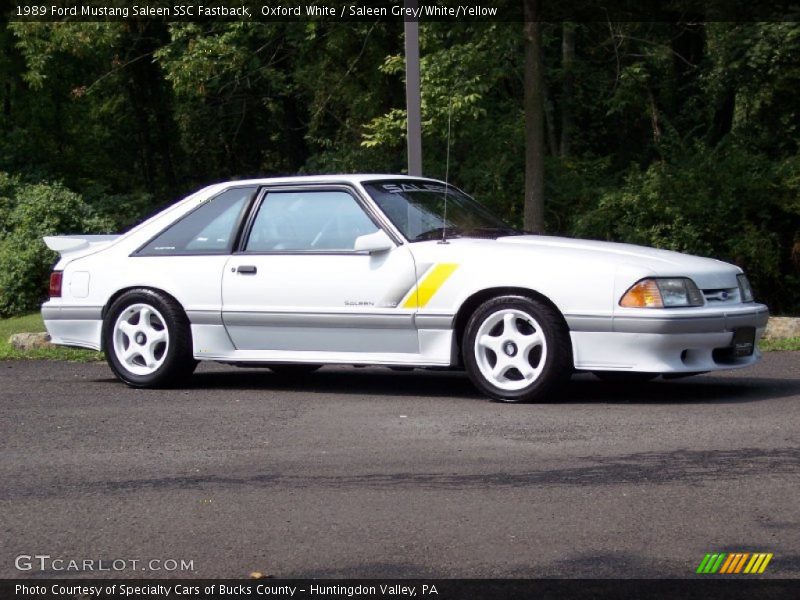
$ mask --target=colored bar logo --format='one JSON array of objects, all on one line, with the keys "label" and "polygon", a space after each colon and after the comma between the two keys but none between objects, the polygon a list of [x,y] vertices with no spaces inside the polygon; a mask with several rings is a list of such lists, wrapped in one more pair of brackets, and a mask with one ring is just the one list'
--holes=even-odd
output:
[{"label": "colored bar logo", "polygon": [[707,553],[697,568],[696,573],[701,574],[763,574],[767,566],[773,557],[773,553],[757,553],[735,552],[733,553]]}]

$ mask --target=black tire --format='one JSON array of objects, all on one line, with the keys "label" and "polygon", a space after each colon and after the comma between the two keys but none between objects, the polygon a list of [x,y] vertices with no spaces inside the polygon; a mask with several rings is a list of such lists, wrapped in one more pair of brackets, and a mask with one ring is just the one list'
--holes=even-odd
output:
[{"label": "black tire", "polygon": [[[137,388],[156,388],[171,387],[184,382],[193,372],[198,362],[193,358],[191,330],[189,321],[181,306],[163,293],[149,289],[144,288],[126,291],[107,310],[103,325],[103,347],[107,361],[111,369],[118,378],[129,386]],[[132,372],[117,354],[115,346],[115,326],[123,312],[139,305],[150,307],[156,311],[162,319],[168,342],[164,344],[164,351],[158,358],[161,364],[151,372],[146,374]],[[129,347],[132,342],[128,340]]]},{"label": "black tire", "polygon": [[[463,335],[462,354],[467,373],[474,385],[492,399],[503,402],[545,402],[554,400],[553,392],[570,377],[573,370],[572,351],[568,328],[561,314],[547,303],[522,296],[501,296],[489,300],[477,308],[468,321]],[[511,311],[531,318],[539,327],[539,332],[546,342],[535,357],[535,348],[525,355],[525,361],[540,372],[526,386],[521,371],[515,371],[519,377],[519,389],[505,389],[497,385],[482,372],[481,365],[492,353],[479,355],[480,349],[476,348],[476,339],[481,328],[489,327],[493,320]],[[524,317],[518,317],[514,326],[517,333],[527,334],[518,330],[519,326],[530,327],[530,334],[537,331]],[[498,339],[502,340],[506,333],[504,328]],[[513,368],[505,374],[511,379]],[[507,356],[516,356],[507,352]]]},{"label": "black tire", "polygon": [[659,376],[659,373],[641,372],[604,371],[593,371],[593,374],[602,381],[614,383],[642,383],[650,381]]},{"label": "black tire", "polygon": [[274,364],[268,365],[268,368],[276,374],[287,377],[297,377],[312,373],[320,369],[322,365],[297,363],[295,364]]}]

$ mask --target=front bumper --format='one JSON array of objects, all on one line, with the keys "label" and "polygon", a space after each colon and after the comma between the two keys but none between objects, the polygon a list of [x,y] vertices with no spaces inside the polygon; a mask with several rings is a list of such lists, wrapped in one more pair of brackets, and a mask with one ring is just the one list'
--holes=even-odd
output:
[{"label": "front bumper", "polygon": [[742,304],[723,310],[638,310],[610,316],[574,315],[567,317],[572,339],[575,368],[587,370],[618,370],[663,373],[684,373],[745,367],[757,362],[761,355],[756,346],[751,356],[735,357],[725,350],[731,347],[735,328],[754,327],[756,345],[762,336],[768,320],[768,308],[759,304]]}]

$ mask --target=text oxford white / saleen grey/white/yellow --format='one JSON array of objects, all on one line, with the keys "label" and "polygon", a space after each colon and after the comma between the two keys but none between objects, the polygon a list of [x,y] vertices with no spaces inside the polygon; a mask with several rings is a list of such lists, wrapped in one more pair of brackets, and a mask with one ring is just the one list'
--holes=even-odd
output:
[{"label": "text oxford white / saleen grey/white/yellow", "polygon": [[[180,18],[213,17],[253,19],[254,15],[250,6],[215,6],[187,4],[178,4],[170,6],[154,6],[137,4],[130,6],[108,6],[86,5],[61,6],[51,5],[18,5],[14,12],[15,17],[48,19],[53,18],[120,18],[165,17]],[[457,18],[493,17],[498,15],[498,7],[475,5],[442,6],[431,4],[415,7],[396,5],[390,7],[384,6],[364,6],[355,4],[339,7],[311,4],[302,6],[272,6],[262,5],[255,17],[280,18],[324,17],[339,18],[388,17],[388,16],[417,19],[428,18]]]}]

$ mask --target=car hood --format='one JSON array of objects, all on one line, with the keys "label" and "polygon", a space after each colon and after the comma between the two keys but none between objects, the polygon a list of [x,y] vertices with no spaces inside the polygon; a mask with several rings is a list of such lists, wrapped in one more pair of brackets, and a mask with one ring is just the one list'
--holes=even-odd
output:
[{"label": "car hood", "polygon": [[537,235],[524,235],[498,238],[495,242],[504,246],[521,246],[548,253],[560,250],[570,254],[579,253],[589,262],[600,261],[606,262],[613,261],[619,265],[646,271],[648,275],[663,276],[684,276],[691,277],[699,287],[706,289],[732,287],[737,286],[736,275],[742,271],[738,267],[718,260],[630,244]]}]

